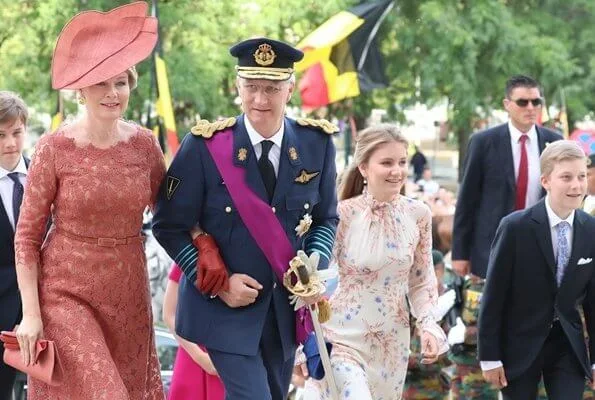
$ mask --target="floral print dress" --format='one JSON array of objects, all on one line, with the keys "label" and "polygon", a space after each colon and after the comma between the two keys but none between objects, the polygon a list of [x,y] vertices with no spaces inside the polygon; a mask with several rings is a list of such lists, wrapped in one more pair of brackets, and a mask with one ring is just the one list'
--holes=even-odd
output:
[{"label": "floral print dress", "polygon": [[[417,318],[419,329],[428,331],[437,338],[441,354],[447,350],[446,337],[432,317],[432,311],[438,297],[436,280],[431,257],[431,214],[429,208],[421,202],[401,196],[390,202],[379,202],[367,193],[338,203],[340,219],[334,250],[334,261],[338,264],[339,286],[331,298],[332,319],[323,325],[327,341],[332,342],[331,362],[336,382],[342,399],[371,400],[389,400],[400,399],[404,385],[410,349],[410,310]],[[310,379],[306,384],[305,400],[326,400],[331,398],[326,382]]]}]

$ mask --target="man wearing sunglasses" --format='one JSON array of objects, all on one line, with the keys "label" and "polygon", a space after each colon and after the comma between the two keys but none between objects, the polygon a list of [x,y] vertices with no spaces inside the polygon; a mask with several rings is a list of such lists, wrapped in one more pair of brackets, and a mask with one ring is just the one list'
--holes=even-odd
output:
[{"label": "man wearing sunglasses", "polygon": [[[482,282],[486,275],[490,247],[500,220],[511,212],[532,206],[545,194],[540,183],[540,154],[548,143],[562,139],[559,134],[536,124],[544,103],[543,96],[539,83],[529,76],[515,75],[507,81],[503,105],[509,116],[509,122],[472,135],[468,145],[455,213],[453,231],[452,264],[454,271],[461,276],[469,276],[475,282]],[[466,365],[464,370],[479,376],[478,385],[489,385],[481,381],[481,370],[476,357],[476,334],[467,334],[463,345],[469,356],[465,358],[473,365]],[[475,327],[468,326],[470,332],[476,332]],[[478,293],[480,299],[481,288]]]}]

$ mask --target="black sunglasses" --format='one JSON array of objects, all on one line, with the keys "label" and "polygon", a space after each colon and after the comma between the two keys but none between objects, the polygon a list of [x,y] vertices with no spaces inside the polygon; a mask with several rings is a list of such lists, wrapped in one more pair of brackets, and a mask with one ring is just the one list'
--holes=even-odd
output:
[{"label": "black sunglasses", "polygon": [[542,98],[535,98],[533,99],[524,99],[510,100],[513,101],[518,106],[522,108],[527,107],[530,101],[534,107],[542,106],[544,102]]}]

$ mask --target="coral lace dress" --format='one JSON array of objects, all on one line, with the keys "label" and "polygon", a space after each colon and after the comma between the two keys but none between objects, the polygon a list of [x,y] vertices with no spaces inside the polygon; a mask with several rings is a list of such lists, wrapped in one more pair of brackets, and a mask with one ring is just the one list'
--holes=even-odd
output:
[{"label": "coral lace dress", "polygon": [[[164,398],[154,340],[147,270],[141,232],[143,211],[155,198],[165,170],[162,153],[151,132],[139,127],[129,139],[104,150],[91,145],[81,146],[61,131],[43,136],[39,141],[30,168],[15,240],[17,269],[38,266],[39,299],[45,338],[55,341],[64,370],[64,381],[61,386],[52,387],[33,379],[29,380],[29,399],[78,400],[151,400]],[[51,213],[53,225],[44,241],[46,220]]]}]

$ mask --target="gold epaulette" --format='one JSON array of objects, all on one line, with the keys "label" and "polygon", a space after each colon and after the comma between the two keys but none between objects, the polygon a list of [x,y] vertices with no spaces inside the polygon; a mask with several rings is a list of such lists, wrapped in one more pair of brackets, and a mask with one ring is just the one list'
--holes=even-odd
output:
[{"label": "gold epaulette", "polygon": [[304,126],[308,126],[321,129],[328,134],[332,134],[337,133],[340,131],[338,126],[332,123],[325,119],[298,118],[296,121],[299,125]]},{"label": "gold epaulette", "polygon": [[233,126],[236,122],[236,118],[232,117],[227,118],[211,122],[207,120],[202,119],[197,121],[196,125],[191,128],[191,133],[196,136],[200,136],[206,139],[210,138],[217,132]]}]

